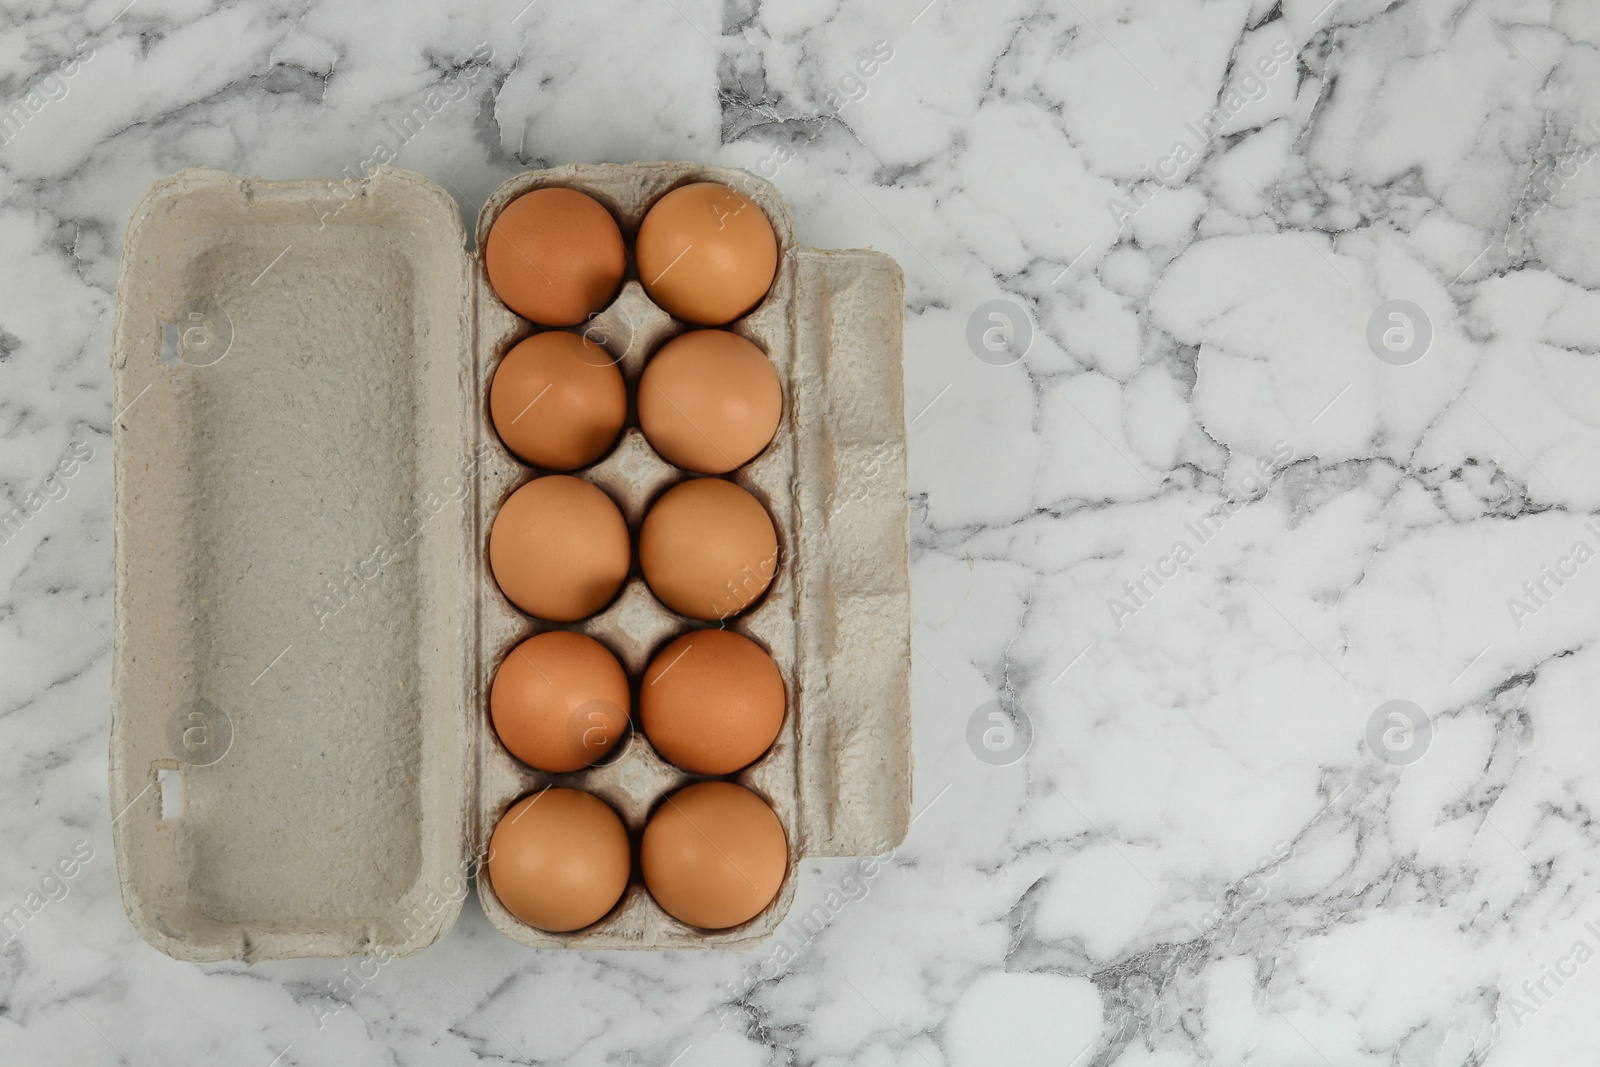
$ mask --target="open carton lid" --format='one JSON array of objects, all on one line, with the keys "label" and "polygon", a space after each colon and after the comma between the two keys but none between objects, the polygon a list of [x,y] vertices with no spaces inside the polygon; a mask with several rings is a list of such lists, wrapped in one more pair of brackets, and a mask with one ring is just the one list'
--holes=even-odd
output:
[{"label": "open carton lid", "polygon": [[[113,345],[116,563],[111,790],[116,858],[125,906],[141,935],[170,956],[194,960],[409,954],[429,945],[456,919],[487,830],[476,824],[477,754],[486,722],[476,676],[481,532],[475,519],[484,436],[476,366],[499,353],[479,353],[475,271],[455,201],[424,177],[383,167],[370,180],[273,182],[193,169],[155,185],[136,208],[127,231]],[[818,430],[797,442],[795,489],[799,531],[797,665],[798,852],[814,856],[884,852],[903,837],[909,812],[909,635],[904,508],[832,507],[847,441],[852,456],[880,437],[898,449],[880,477],[904,479],[903,426],[882,426],[882,401],[900,411],[899,319],[886,337],[882,306],[900,301],[900,270],[885,255],[796,249],[795,345],[826,395],[796,395],[794,419]],[[893,374],[880,354],[893,345]]]},{"label": "open carton lid", "polygon": [[[194,960],[409,952],[433,942],[454,919],[464,895],[470,792],[471,539],[464,465],[474,414],[465,380],[473,358],[469,272],[458,208],[444,192],[414,175],[386,171],[365,182],[267,182],[189,170],[153,187],[135,211],[126,236],[115,337],[116,619],[111,775],[116,853],[125,902],[138,929],[162,951]],[[439,889],[457,883],[454,899],[439,907]]]}]

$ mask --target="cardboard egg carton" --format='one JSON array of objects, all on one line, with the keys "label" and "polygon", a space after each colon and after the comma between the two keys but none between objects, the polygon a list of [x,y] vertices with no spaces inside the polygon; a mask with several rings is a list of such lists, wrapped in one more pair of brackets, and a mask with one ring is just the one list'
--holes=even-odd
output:
[{"label": "cardboard egg carton", "polygon": [[[384,167],[365,181],[271,181],[191,169],[155,185],[132,214],[120,275],[112,359],[115,383],[115,616],[110,791],[119,880],[128,914],[145,939],[173,957],[196,960],[411,954],[434,942],[455,920],[499,815],[517,798],[554,783],[592,790],[620,812],[635,842],[653,806],[694,777],[662,761],[636,727],[598,767],[546,776],[515,761],[493,735],[486,698],[495,667],[515,643],[551,625],[521,615],[499,592],[487,565],[487,532],[501,500],[537,473],[501,447],[488,416],[487,387],[499,357],[533,328],[500,305],[466,240],[455,201],[419,175]],[[785,384],[785,414],[771,447],[731,477],[767,505],[779,535],[781,566],[766,596],[729,624],[772,652],[788,691],[785,720],[772,750],[732,779],[766,797],[785,826],[791,869],[774,904],[742,927],[708,932],[673,921],[645,892],[637,870],[621,902],[601,923],[571,934],[545,934],[513,918],[478,877],[478,893],[491,922],[514,939],[535,947],[657,948],[749,945],[773,932],[790,906],[800,857],[882,853],[902,839],[910,817],[909,607],[901,353],[903,294],[900,268],[882,253],[796,248],[788,212],[773,186],[742,171],[666,163],[567,167],[518,175],[492,195],[478,219],[477,246],[508,201],[544,184],[581,188],[611,209],[630,245],[648,205],[674,186],[706,179],[738,187],[766,212],[780,239],[779,275],[762,305],[729,327],[765,349]],[[597,616],[565,628],[594,635],[620,657],[634,685],[659,646],[698,623],[670,613],[648,592],[635,567],[621,594]],[[616,299],[585,328],[617,358],[631,391],[648,356],[685,327],[652,305],[629,258],[629,275]],[[687,475],[662,461],[641,437],[630,401],[629,425],[612,453],[578,473],[616,499],[635,535],[649,502]]]}]

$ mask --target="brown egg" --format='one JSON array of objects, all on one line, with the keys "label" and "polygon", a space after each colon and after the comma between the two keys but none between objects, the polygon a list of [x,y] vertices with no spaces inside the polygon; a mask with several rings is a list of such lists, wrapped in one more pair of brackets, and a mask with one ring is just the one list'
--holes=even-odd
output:
[{"label": "brown egg", "polygon": [[489,542],[490,568],[503,593],[519,608],[536,617],[557,621],[573,621],[592,615],[611,600],[627,576],[631,545],[626,524],[615,503],[598,487],[568,475],[548,475],[525,484],[507,499],[493,521]]},{"label": "brown egg", "polygon": [[769,220],[753,201],[730,187],[715,183],[697,183],[678,187],[660,198],[650,209],[641,224],[636,243],[636,256],[641,282],[657,304],[675,318],[702,325],[722,325],[752,310],[769,291],[777,269],[778,251],[776,235]]},{"label": "brown egg", "polygon": [[631,701],[627,676],[614,655],[592,637],[563,631],[551,631],[535,635],[516,646],[497,669],[490,691],[491,718],[498,738],[517,759],[540,770],[555,773],[574,771],[600,760],[615,746],[627,727]]},{"label": "brown egg", "polygon": [[662,347],[645,367],[638,388],[638,412],[643,433],[657,452],[671,463],[699,473],[720,474],[741,466],[765,449],[777,429],[782,409],[782,389],[776,370],[761,350],[748,340],[725,330],[697,330],[679,336]]},{"label": "brown egg", "polygon": [[669,797],[654,813],[643,834],[641,861],[646,887],[665,911],[687,924],[712,930],[734,926],[758,915],[778,894],[788,867],[786,836],[776,815],[762,798],[737,784],[713,781],[690,785]]},{"label": "brown egg", "polygon": [[626,384],[609,353],[594,342],[573,333],[553,331],[530,336],[511,349],[497,367],[490,387],[490,409],[496,432],[511,451],[530,464],[557,470],[570,470],[585,466],[601,457],[617,438],[627,412]]},{"label": "brown egg", "polygon": [[501,904],[517,918],[543,931],[564,932],[583,928],[603,918],[619,900],[627,884],[631,866],[629,839],[622,821],[604,801],[580,790],[552,788],[519,801],[507,811],[491,834],[487,864],[490,885]]},{"label": "brown egg", "polygon": [[665,759],[690,772],[712,775],[728,774],[750,764],[772,745],[784,717],[785,687],[773,658],[752,640],[731,631],[711,629],[684,634],[660,650],[646,671],[640,695],[641,724],[650,742]]},{"label": "brown egg", "polygon": [[485,247],[485,263],[491,286],[503,302],[519,315],[545,326],[573,326],[606,306],[618,290],[625,270],[625,251],[621,232],[609,212],[596,200],[574,189],[542,188],[523,194],[505,207],[490,228]]},{"label": "brown egg", "polygon": [[698,478],[674,486],[659,498],[646,515],[639,534],[640,567],[651,590],[669,609],[695,619],[714,620],[733,616],[752,604],[767,588],[778,567],[777,535],[765,508],[750,493],[733,483],[715,478]]}]

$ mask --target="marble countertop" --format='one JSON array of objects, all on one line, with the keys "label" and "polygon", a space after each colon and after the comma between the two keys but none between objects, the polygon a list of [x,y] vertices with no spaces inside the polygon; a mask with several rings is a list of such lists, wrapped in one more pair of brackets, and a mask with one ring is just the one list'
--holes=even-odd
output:
[{"label": "marble countertop", "polygon": [[[1308,0],[827,3],[521,0],[454,5],[93,0],[28,6],[0,30],[0,754],[0,1060],[8,1064],[569,1064],[1232,1065],[1507,1065],[1587,1062],[1600,1045],[1599,614],[1600,496],[1600,15],[1586,2]],[[119,902],[106,789],[112,568],[109,347],[117,263],[128,212],[150,183],[190,164],[273,177],[344,177],[386,161],[440,181],[470,220],[496,184],[526,167],[666,158],[745,166],[776,181],[808,246],[882,248],[904,264],[915,632],[915,821],[904,845],[863,872],[854,860],[805,861],[795,913],[829,900],[825,920],[746,954],[529,952],[492,930],[473,898],[442,942],[410,959],[195,965],[169,960],[138,939]],[[431,98],[427,124],[396,123]]]}]

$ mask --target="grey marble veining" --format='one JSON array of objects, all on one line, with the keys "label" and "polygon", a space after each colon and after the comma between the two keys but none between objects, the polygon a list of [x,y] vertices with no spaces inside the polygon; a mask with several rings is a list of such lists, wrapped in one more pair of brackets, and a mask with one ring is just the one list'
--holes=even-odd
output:
[{"label": "grey marble veining", "polygon": [[[1600,17],[1591,3],[1134,0],[1051,4],[695,2],[275,5],[102,0],[24,5],[0,28],[0,938],[0,1060],[8,1064],[677,1064],[1509,1065],[1589,1062],[1600,1045],[1600,830],[1600,611],[1600,253]],[[472,899],[444,941],[412,959],[193,966],[168,960],[137,939],[118,900],[106,793],[111,565],[109,432],[113,413],[107,357],[119,246],[130,209],[149,183],[190,164],[273,177],[347,177],[384,161],[421,172],[452,190],[468,220],[498,182],[528,166],[664,158],[743,166],[773,179],[791,204],[802,245],[886,249],[905,265],[915,627],[916,823],[892,855],[804,864],[791,926],[752,953],[532,953],[495,933]]]}]

